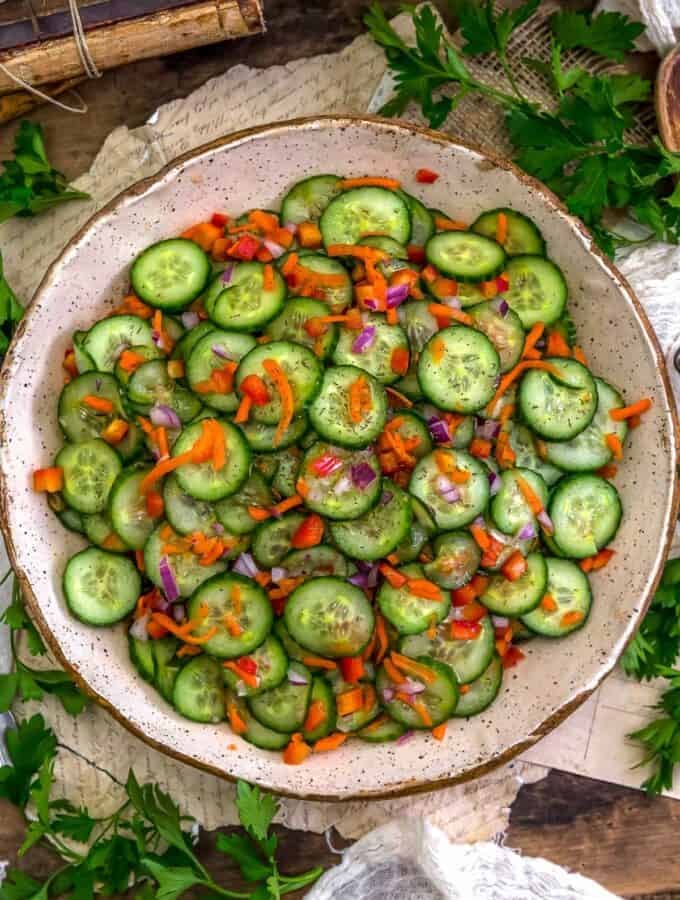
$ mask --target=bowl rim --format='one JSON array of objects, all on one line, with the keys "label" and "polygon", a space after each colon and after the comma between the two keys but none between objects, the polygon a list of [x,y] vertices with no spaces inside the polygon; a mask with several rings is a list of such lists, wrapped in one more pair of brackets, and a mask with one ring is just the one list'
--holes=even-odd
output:
[{"label": "bowl rim", "polygon": [[[320,115],[285,120],[247,128],[206,143],[175,158],[157,172],[135,183],[119,193],[88,219],[69,240],[49,266],[39,284],[8,349],[0,377],[0,442],[4,438],[5,424],[4,408],[9,386],[8,374],[28,323],[37,311],[37,303],[50,287],[51,280],[66,254],[85,237],[92,227],[115,212],[119,206],[132,203],[200,157],[250,140],[286,132],[312,130],[325,127],[367,126],[388,132],[414,134],[432,142],[477,154],[492,168],[503,168],[527,188],[540,194],[550,208],[584,239],[584,249],[594,255],[621,292],[626,294],[652,347],[671,421],[669,451],[677,462],[680,445],[680,424],[663,352],[643,306],[625,277],[595,243],[584,224],[571,214],[559,198],[541,182],[520,170],[516,165],[489,148],[414,124],[374,116]],[[648,586],[638,612],[628,620],[621,635],[619,652],[610,654],[589,682],[573,697],[540,722],[532,732],[493,756],[457,775],[426,781],[415,780],[383,789],[362,791],[341,796],[314,792],[298,792],[266,787],[271,793],[291,798],[329,802],[347,802],[401,797],[441,789],[475,779],[518,756],[559,725],[587,699],[614,668],[647,609],[658,586],[673,539],[680,506],[680,480],[676,475],[672,481],[668,520],[660,554],[647,582]],[[12,569],[19,582],[29,611],[48,647],[84,694],[108,712],[130,732],[154,749],[188,765],[231,782],[239,780],[218,767],[198,760],[148,734],[90,686],[86,678],[69,662],[41,612],[40,604],[25,573],[19,568],[8,516],[10,501],[6,474],[0,469],[0,526]]]}]

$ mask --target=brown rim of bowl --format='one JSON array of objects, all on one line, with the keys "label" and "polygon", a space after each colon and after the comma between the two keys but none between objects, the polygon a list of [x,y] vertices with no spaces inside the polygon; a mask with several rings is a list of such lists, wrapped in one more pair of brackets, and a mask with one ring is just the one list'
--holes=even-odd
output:
[{"label": "brown rim of bowl", "polygon": [[[243,142],[254,137],[294,130],[312,130],[329,124],[339,127],[366,124],[387,131],[417,134],[430,141],[476,153],[493,167],[506,170],[527,187],[541,194],[552,208],[589,242],[591,252],[627,294],[653,347],[672,422],[669,450],[677,460],[680,429],[672,391],[661,348],[643,307],[625,278],[595,244],[585,226],[570,214],[558,197],[544,185],[489,149],[421,127],[370,116],[319,116],[300,118],[246,129],[208,143],[175,159],[157,173],[136,183],[116,196],[89,219],[69,241],[48,268],[14,337],[6,357],[0,389],[0,440],[4,431],[4,408],[7,385],[6,373],[34,310],[35,302],[45,289],[65,253],[84,236],[94,223],[107,216],[122,202],[137,197],[186,164],[207,153]],[[584,689],[545,719],[525,738],[485,762],[476,765],[460,775],[423,782],[415,780],[399,784],[385,790],[365,791],[340,797],[315,793],[296,793],[265,787],[273,793],[298,799],[339,802],[397,797],[431,791],[472,780],[509,761],[534,744],[558,725],[587,699],[613,669],[650,603],[662,574],[663,564],[670,549],[680,506],[680,482],[674,477],[669,522],[660,557],[639,612],[629,620],[623,632],[621,649],[610,657]],[[16,555],[7,517],[9,500],[5,475],[0,471],[0,525],[11,564],[23,590],[31,614],[50,649],[81,690],[136,736],[153,748],[177,760],[232,782],[238,779],[214,766],[198,761],[150,737],[89,686],[86,680],[65,657],[42,615],[39,603],[24,572],[16,567]]]}]

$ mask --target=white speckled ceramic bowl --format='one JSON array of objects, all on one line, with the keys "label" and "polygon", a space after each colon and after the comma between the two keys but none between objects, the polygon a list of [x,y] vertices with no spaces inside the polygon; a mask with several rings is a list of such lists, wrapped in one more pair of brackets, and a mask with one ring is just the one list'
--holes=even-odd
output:
[{"label": "white speckled ceramic bowl", "polygon": [[[321,799],[367,798],[423,790],[473,777],[525,749],[577,707],[612,668],[652,595],[665,556],[677,510],[673,405],[659,348],[637,299],[610,263],[593,247],[586,232],[545,189],[504,162],[437,134],[382,121],[327,118],[286,123],[242,133],[200,150],[121,195],[88,223],[50,268],[19,331],[3,373],[1,472],[3,527],[11,558],[25,587],[30,608],[48,642],[81,685],[133,732],[168,754],[228,778],[240,777],[286,794]],[[622,388],[627,399],[651,396],[655,404],[631,439],[617,481],[626,513],[614,544],[617,554],[612,565],[592,576],[595,600],[588,625],[560,643],[537,639],[526,646],[527,660],[506,674],[502,692],[490,709],[470,721],[451,721],[442,744],[423,734],[403,746],[350,742],[335,753],[312,756],[302,767],[285,766],[280,755],[259,750],[231,734],[227,726],[198,725],[181,718],[136,674],[129,661],[124,628],[97,630],[78,623],[68,614],[61,594],[61,576],[67,557],[82,546],[82,540],[63,529],[41,496],[31,490],[31,471],[50,463],[61,440],[56,418],[56,400],[62,384],[61,359],[75,329],[84,329],[108,311],[126,291],[130,261],[149,243],[175,234],[219,208],[237,212],[254,207],[273,207],[290,184],[305,176],[330,171],[348,175],[390,174],[430,206],[443,208],[459,219],[470,221],[483,209],[506,204],[533,217],[547,240],[550,255],[564,271],[581,344],[595,371]],[[416,185],[413,174],[423,166],[441,175],[432,186]]]}]

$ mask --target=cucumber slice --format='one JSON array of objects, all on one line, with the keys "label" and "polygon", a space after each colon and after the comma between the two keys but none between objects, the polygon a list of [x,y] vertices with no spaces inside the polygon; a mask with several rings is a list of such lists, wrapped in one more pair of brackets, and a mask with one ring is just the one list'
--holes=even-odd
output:
[{"label": "cucumber slice", "polygon": [[[156,346],[151,347],[141,345],[140,346],[128,348],[137,355],[142,357],[144,361],[149,361],[162,358],[163,354]],[[119,358],[114,367],[114,374],[116,379],[122,386],[126,387],[133,373],[124,369],[121,365]]]},{"label": "cucumber slice", "polygon": [[[323,376],[319,392],[309,408],[310,423],[319,436],[342,446],[361,448],[365,447],[373,441],[383,429],[387,415],[387,400],[385,392],[377,380],[367,373],[352,365],[329,367]],[[363,410],[357,410],[354,418],[351,409],[352,388],[361,378],[365,387],[363,398],[366,405]]]},{"label": "cucumber slice", "polygon": [[[422,415],[418,412],[400,409],[391,416],[391,429],[402,438],[409,448],[407,452],[418,460],[432,451],[432,439],[426,423]],[[399,420],[397,425],[394,420]],[[413,446],[410,445],[413,440]]]},{"label": "cucumber slice", "polygon": [[306,517],[303,513],[292,512],[279,519],[271,519],[262,523],[257,527],[253,536],[252,552],[257,564],[265,569],[269,569],[280,564],[283,559],[290,550],[292,537],[300,526]]},{"label": "cucumber slice", "polygon": [[503,471],[500,475],[500,486],[490,505],[491,516],[495,524],[502,532],[512,535],[519,534],[524,526],[536,523],[536,518],[520,489],[518,479],[523,479],[541,502],[543,509],[548,503],[548,488],[542,477],[537,473],[529,469],[513,468]]},{"label": "cucumber slice", "polygon": [[[428,539],[428,534],[421,524],[415,517],[415,512],[412,521],[411,527],[405,538],[401,541],[393,551],[399,563],[408,563],[417,560]],[[411,505],[413,511],[413,502]]]},{"label": "cucumber slice", "polygon": [[411,527],[412,511],[409,496],[392,482],[384,480],[381,498],[375,506],[361,517],[345,522],[332,522],[329,527],[332,539],[342,552],[351,557],[366,561],[381,559],[393,550],[407,535]]},{"label": "cucumber slice", "polygon": [[167,406],[177,414],[182,422],[188,422],[195,418],[201,411],[201,402],[196,395],[180,385],[169,375],[166,360],[157,359],[142,364],[134,372],[130,378],[128,385],[128,396],[133,403],[146,406],[159,405]]},{"label": "cucumber slice", "polygon": [[350,366],[357,367],[367,372],[383,384],[392,384],[401,377],[392,369],[392,358],[395,351],[410,351],[406,334],[400,326],[387,324],[384,316],[372,315],[367,317],[364,327],[373,329],[373,338],[369,347],[361,352],[352,349],[362,333],[342,327],[333,355],[333,362],[338,366]]},{"label": "cucumber slice", "polygon": [[[123,410],[119,388],[115,378],[111,375],[97,372],[88,372],[75,378],[63,387],[59,398],[58,409],[59,424],[69,442],[76,443],[100,437],[102,430],[115,418],[123,418]],[[111,413],[103,413],[93,409],[83,400],[90,396],[112,403]]]},{"label": "cucumber slice", "polygon": [[503,315],[499,310],[499,304],[495,301],[488,301],[469,308],[469,314],[473,318],[475,326],[487,336],[494,346],[499,356],[500,362],[500,370],[503,374],[513,368],[519,361],[522,355],[525,341],[524,330],[520,318],[511,308]]},{"label": "cucumber slice", "polygon": [[389,237],[402,244],[407,244],[410,236],[411,226],[409,209],[403,199],[395,192],[377,187],[362,187],[345,191],[333,199],[327,206],[320,219],[320,226],[325,247],[341,244],[355,245],[363,237],[373,234],[379,234]]},{"label": "cucumber slice", "polygon": [[[486,467],[466,452],[449,449],[440,449],[420,460],[414,468],[409,487],[411,494],[422,502],[434,520],[438,528],[444,530],[453,530],[468,524],[484,511],[488,502],[489,494],[489,482]],[[468,472],[470,476],[466,482],[455,486],[459,497],[455,502],[448,502],[442,494],[442,474],[436,459],[442,453],[455,469]]]},{"label": "cucumber slice", "polygon": [[[383,703],[390,716],[408,728],[417,729],[428,729],[444,722],[454,713],[458,700],[458,685],[452,670],[448,666],[424,656],[417,659],[420,665],[428,669],[433,677],[432,681],[421,681],[425,688],[415,699],[426,711],[429,718],[425,722],[412,703],[407,703],[396,697]],[[384,697],[384,691],[388,689],[395,690],[385,670],[381,665],[377,678],[377,688],[380,695]]]},{"label": "cucumber slice", "polygon": [[399,321],[407,336],[410,348],[410,358],[409,369],[406,375],[396,382],[395,388],[413,400],[419,400],[423,396],[417,375],[417,361],[420,353],[427,342],[439,329],[437,321],[429,311],[429,302],[424,301],[408,301],[401,305],[398,310]]},{"label": "cucumber slice", "polygon": [[309,651],[296,642],[292,637],[286,627],[284,620],[282,618],[275,620],[273,632],[281,642],[287,655],[290,659],[298,662],[302,662],[310,656]]},{"label": "cucumber slice", "polygon": [[239,490],[237,496],[218,501],[214,508],[219,522],[231,533],[241,535],[254,531],[258,524],[257,520],[253,519],[248,512],[248,507],[250,506],[268,509],[275,503],[269,486],[262,476],[254,471]]},{"label": "cucumber slice", "polygon": [[188,604],[189,619],[198,619],[203,604],[207,605],[208,613],[195,633],[199,637],[216,629],[215,634],[202,644],[205,652],[218,657],[231,659],[249,654],[264,641],[271,628],[273,617],[272,608],[266,593],[258,584],[251,579],[231,573],[216,575],[204,583],[195,591]]},{"label": "cucumber slice", "polygon": [[428,240],[425,249],[428,262],[446,276],[462,282],[476,282],[490,280],[500,274],[505,267],[506,257],[504,249],[494,240],[466,231],[446,231],[435,235]]},{"label": "cucumber slice", "polygon": [[84,341],[87,335],[86,331],[76,331],[73,335],[73,349],[76,366],[79,374],[81,374],[96,369],[94,361],[88,352],[84,348]]},{"label": "cucumber slice", "polygon": [[[353,302],[353,285],[349,274],[343,265],[338,260],[310,252],[299,253],[301,259],[299,265],[311,272],[342,277],[342,283],[334,286],[322,286],[314,290],[314,296],[322,300],[329,308],[330,314],[340,314]],[[289,288],[291,294],[296,295],[297,282],[291,281]]]},{"label": "cucumber slice", "polygon": [[219,292],[211,291],[213,295],[210,305],[206,307],[211,320],[220,328],[238,331],[251,331],[261,327],[275,317],[283,306],[286,295],[286,284],[277,269],[270,266],[273,284],[269,289],[264,288],[265,265],[259,262],[240,262],[233,265],[230,281],[226,285],[222,276],[218,276]]},{"label": "cucumber slice", "polygon": [[511,581],[501,575],[495,575],[491,577],[487,586],[478,600],[493,613],[501,616],[512,617],[517,617],[529,612],[540,604],[542,598],[546,592],[548,574],[544,555],[538,552],[532,552],[526,557],[527,571],[518,579]]},{"label": "cucumber slice", "polygon": [[499,693],[503,676],[503,666],[499,656],[494,655],[486,670],[477,678],[467,685],[467,691],[460,694],[458,703],[452,715],[457,718],[467,718],[480,713],[489,707]]},{"label": "cucumber slice", "polygon": [[360,655],[370,639],[374,626],[374,613],[365,595],[359,588],[337,577],[312,578],[294,590],[285,605],[284,620],[291,637],[315,655],[334,658]]},{"label": "cucumber slice", "polygon": [[251,712],[262,725],[280,732],[289,733],[301,731],[306,717],[311,691],[311,674],[305,666],[296,662],[291,662],[289,668],[290,674],[302,683],[292,683],[290,676],[277,687],[250,698],[247,702]]},{"label": "cucumber slice", "polygon": [[588,578],[576,564],[569,560],[548,557],[546,561],[548,574],[547,591],[557,604],[557,610],[547,611],[541,605],[522,617],[521,622],[532,631],[546,637],[562,637],[582,627],[587,619],[592,604],[592,594]]},{"label": "cucumber slice", "polygon": [[163,495],[166,518],[173,529],[181,535],[187,535],[197,531],[208,535],[217,533],[214,527],[217,522],[216,514],[213,506],[205,501],[197,500],[182,490],[175,474],[171,473],[165,480],[163,488]]},{"label": "cucumber slice", "polygon": [[541,437],[555,441],[564,441],[574,438],[588,426],[592,420],[597,406],[597,389],[591,373],[576,360],[552,357],[545,360],[559,371],[559,376],[541,369],[530,369],[522,378],[518,393],[519,408],[527,424]]},{"label": "cucumber slice", "polygon": [[83,341],[83,348],[90,356],[96,369],[101,372],[113,372],[116,363],[123,350],[135,346],[143,346],[155,348],[150,324],[145,320],[133,315],[114,315],[99,321],[90,329]]},{"label": "cucumber slice", "polygon": [[114,553],[123,553],[128,552],[130,548],[126,545],[114,531],[112,523],[107,513],[101,514],[96,514],[86,514],[82,516],[83,526],[85,535],[89,542],[96,546]]},{"label": "cucumber slice", "polygon": [[622,516],[622,507],[618,492],[610,482],[596,475],[585,474],[567,476],[558,483],[551,497],[548,511],[554,526],[553,541],[564,555],[579,559],[594,555],[611,541],[617,532]]},{"label": "cucumber slice", "polygon": [[356,737],[371,743],[382,743],[396,740],[405,733],[407,727],[384,714],[359,730]]},{"label": "cucumber slice", "polygon": [[135,608],[141,589],[141,578],[134,564],[129,558],[117,555],[98,548],[90,547],[72,556],[67,563],[63,578],[64,595],[69,609],[75,617],[86,624],[94,626],[107,626],[122,620]]},{"label": "cucumber slice", "polygon": [[55,460],[55,466],[63,468],[63,497],[67,504],[78,512],[91,514],[101,512],[106,508],[111,488],[122,468],[120,459],[113,449],[103,440],[95,439],[76,444],[66,445],[58,454]]},{"label": "cucumber slice", "polygon": [[279,639],[270,633],[263,643],[248,655],[248,659],[256,664],[257,687],[248,686],[237,673],[227,667],[222,670],[225,684],[240,696],[253,696],[278,686],[287,677],[288,665],[288,658]]},{"label": "cucumber slice", "polygon": [[329,322],[326,332],[318,338],[313,336],[306,330],[305,326],[311,319],[323,317],[328,315],[328,307],[324,302],[306,297],[293,297],[287,301],[282,311],[266,326],[265,333],[274,341],[290,341],[304,345],[313,350],[320,359],[327,359],[331,354],[336,344],[338,336],[338,326]]},{"label": "cucumber slice", "polygon": [[280,222],[298,224],[308,221],[317,221],[332,199],[339,193],[341,180],[337,175],[315,175],[298,182],[291,188],[282,200]]},{"label": "cucumber slice", "polygon": [[509,262],[506,270],[510,288],[504,293],[504,299],[517,314],[521,320],[524,328],[528,330],[539,321],[549,326],[562,316],[566,305],[568,292],[566,283],[561,271],[555,264],[541,256],[523,255],[513,257]]},{"label": "cucumber slice", "polygon": [[151,640],[141,640],[128,633],[128,647],[130,658],[134,666],[142,678],[149,683],[154,683],[155,671],[155,659]]},{"label": "cucumber slice", "polygon": [[84,523],[82,514],[70,508],[65,502],[62,493],[49,493],[47,496],[48,505],[60,521],[67,529],[76,533],[84,533]]},{"label": "cucumber slice", "polygon": [[200,395],[201,400],[210,407],[225,412],[234,412],[238,406],[238,398],[232,389],[224,393],[209,390],[211,377],[215,370],[223,370],[229,362],[238,362],[257,345],[255,339],[249,335],[212,328],[204,336],[199,338],[186,353],[186,378],[190,388]]},{"label": "cucumber slice", "polygon": [[168,702],[172,702],[175,681],[180,670],[179,661],[174,659],[179,643],[176,638],[169,636],[151,642],[152,649],[155,661],[155,675],[154,679],[155,685],[161,694]]},{"label": "cucumber slice", "polygon": [[544,240],[539,230],[532,220],[517,211],[507,208],[499,208],[483,212],[470,227],[474,232],[495,240],[497,232],[498,214],[504,213],[507,224],[507,235],[502,244],[508,256],[513,256],[530,254],[535,255],[545,255],[546,248]]},{"label": "cucumber slice", "polygon": [[408,260],[408,253],[406,247],[402,244],[389,237],[381,235],[374,235],[363,238],[359,241],[359,245],[363,246],[367,246],[382,250],[389,255],[391,259],[404,261]]},{"label": "cucumber slice", "polygon": [[269,402],[261,406],[253,406],[251,415],[257,422],[277,426],[283,415],[281,396],[272,378],[263,365],[268,360],[275,362],[284,371],[293,395],[293,412],[298,415],[318,390],[322,375],[321,363],[311,350],[301,345],[286,341],[274,341],[255,348],[242,359],[236,374],[236,383],[239,388],[244,379],[251,374],[257,375],[265,382],[270,398]]},{"label": "cucumber slice", "polygon": [[204,655],[192,660],[180,670],[175,682],[173,693],[173,704],[179,713],[191,720],[204,723],[219,723],[225,718],[225,694],[222,679],[222,668],[218,662],[210,657]]},{"label": "cucumber slice", "polygon": [[197,297],[204,289],[211,272],[211,263],[206,253],[193,241],[181,238],[175,238],[155,243],[142,252],[135,260],[131,268],[130,277],[132,288],[135,294],[146,302],[156,307],[168,310],[181,309]]},{"label": "cucumber slice", "polygon": [[116,533],[128,547],[137,550],[143,548],[156,523],[147,512],[145,496],[140,493],[140,485],[150,468],[124,470],[118,476],[110,492],[108,509],[111,522]]},{"label": "cucumber slice", "polygon": [[285,451],[276,453],[277,463],[277,470],[272,483],[273,489],[279,494],[284,497],[289,497],[294,496],[297,492],[297,483],[301,462],[299,454],[295,447]]},{"label": "cucumber slice", "polygon": [[440,409],[462,413],[471,413],[479,410],[489,402],[494,395],[500,370],[499,356],[492,342],[481,332],[466,326],[452,326],[442,330],[432,337],[420,354],[417,371],[419,383],[424,394]]},{"label": "cucumber slice", "polygon": [[468,639],[458,639],[451,637],[451,622],[442,622],[436,630],[434,637],[429,637],[427,633],[415,634],[402,638],[399,645],[401,653],[412,658],[428,656],[450,667],[460,683],[469,683],[479,677],[486,669],[495,652],[495,632],[490,616],[484,616],[479,622],[481,628],[476,637]]},{"label": "cucumber slice", "polygon": [[[250,450],[240,430],[235,426],[223,420],[217,420],[223,432],[226,448],[226,461],[223,467],[216,472],[211,461],[200,463],[188,463],[179,467],[176,471],[179,486],[188,494],[198,500],[215,501],[234,494],[247,479],[250,462]],[[198,440],[202,432],[201,422],[197,422],[184,427],[172,449],[172,455],[177,456],[190,450]]]},{"label": "cucumber slice", "polygon": [[[356,519],[368,511],[377,501],[381,495],[382,475],[378,460],[372,450],[351,451],[330,443],[318,442],[310,447],[303,458],[299,474],[307,489],[305,501],[308,508],[330,519],[337,520]],[[369,465],[376,477],[362,491],[354,486],[351,475],[353,467]],[[317,468],[325,458],[339,461],[343,464],[329,475],[318,474]]]},{"label": "cucumber slice", "polygon": [[[408,582],[399,588],[393,587],[388,581],[384,581],[379,589],[377,598],[381,613],[387,620],[393,624],[400,634],[418,634],[434,624],[438,624],[447,616],[451,602],[448,593],[442,590],[438,601],[422,597],[410,590]],[[424,577],[422,566],[412,563],[398,569],[399,573],[410,579],[420,579]]]},{"label": "cucumber slice", "polygon": [[236,696],[231,692],[227,692],[227,709],[234,708],[246,726],[246,730],[240,735],[246,741],[263,750],[275,751],[284,749],[290,741],[290,734],[285,734],[266,727],[253,716],[244,700]]},{"label": "cucumber slice", "polygon": [[602,379],[594,378],[598,397],[596,413],[590,423],[583,431],[570,441],[546,443],[547,461],[552,464],[570,472],[580,472],[596,470],[610,462],[613,455],[605,440],[606,434],[615,434],[623,444],[627,436],[628,426],[626,421],[615,421],[609,416],[610,410],[624,406],[624,401],[620,393]]},{"label": "cucumber slice", "polygon": [[534,437],[529,429],[522,424],[511,420],[509,424],[509,444],[516,456],[515,465],[521,468],[530,469],[540,475],[549,487],[555,484],[562,476],[562,471],[551,464],[541,459],[538,453]]},{"label": "cucumber slice", "polygon": [[[336,729],[343,733],[354,733],[364,727],[378,716],[381,710],[375,689],[372,684],[360,683],[363,694],[363,702],[361,707],[353,712],[343,715],[338,715]],[[348,683],[334,673],[330,673],[328,677],[337,704],[340,696],[345,693],[356,689],[357,685]]]},{"label": "cucumber slice", "polygon": [[252,471],[257,472],[271,485],[278,469],[279,463],[275,453],[263,453],[261,452],[252,458]]},{"label": "cucumber slice", "polygon": [[301,577],[307,578],[321,576],[336,576],[343,577],[349,574],[347,561],[343,555],[332,547],[321,544],[306,550],[296,550],[289,553],[283,558],[281,565],[286,571],[288,576],[296,578]]},{"label": "cucumber slice", "polygon": [[144,559],[146,576],[158,587],[164,590],[164,584],[161,574],[161,562],[165,560],[171,571],[178,588],[180,596],[184,598],[190,597],[203,582],[215,575],[224,571],[226,563],[220,560],[208,566],[199,565],[199,558],[188,550],[182,553],[174,553],[169,555],[162,550],[166,544],[171,544],[179,542],[179,536],[174,534],[169,535],[167,539],[160,536],[164,529],[164,522],[151,534],[144,548]]},{"label": "cucumber slice", "polygon": [[303,740],[312,743],[330,734],[336,729],[337,717],[336,703],[333,691],[327,680],[320,676],[314,676],[312,680],[312,688],[310,698],[310,711],[315,704],[324,712],[325,717],[315,728],[309,729],[303,728]]},{"label": "cucumber slice", "polygon": [[188,360],[190,354],[197,342],[207,334],[216,330],[212,322],[208,320],[203,320],[186,332],[175,345],[171,354],[172,358]]},{"label": "cucumber slice", "polygon": [[251,420],[239,425],[251,449],[258,453],[268,453],[289,447],[297,443],[308,428],[308,417],[304,412],[294,418],[284,433],[279,437],[277,425],[267,425]]},{"label": "cucumber slice", "polygon": [[410,243],[415,246],[422,247],[426,244],[429,238],[433,235],[435,230],[434,219],[432,215],[422,202],[415,197],[402,191],[398,191],[399,195],[404,199],[408,207],[411,219],[411,230]]},{"label": "cucumber slice", "polygon": [[447,590],[453,590],[461,587],[469,581],[478,569],[481,559],[481,550],[470,534],[465,531],[453,531],[438,536],[434,543],[434,559],[423,566],[425,577]]}]

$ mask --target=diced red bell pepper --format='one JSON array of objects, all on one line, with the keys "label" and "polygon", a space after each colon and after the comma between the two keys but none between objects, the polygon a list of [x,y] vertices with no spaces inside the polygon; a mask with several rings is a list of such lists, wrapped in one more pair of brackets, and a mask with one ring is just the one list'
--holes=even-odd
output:
[{"label": "diced red bell pepper", "polygon": [[337,661],[344,681],[348,683],[354,683],[359,681],[364,674],[364,664],[361,656],[342,658]]},{"label": "diced red bell pepper", "polygon": [[257,664],[255,660],[248,656],[244,656],[237,659],[236,663],[239,669],[246,673],[254,675],[257,673]]},{"label": "diced red bell pepper", "polygon": [[528,566],[526,560],[520,551],[514,551],[505,562],[501,568],[501,572],[508,581],[517,581],[527,570]]},{"label": "diced red bell pepper", "polygon": [[221,213],[214,213],[211,218],[211,224],[212,224],[218,227],[224,228],[228,222],[230,218],[226,215]]},{"label": "diced red bell pepper", "polygon": [[518,648],[514,646],[509,646],[502,658],[502,665],[504,669],[510,668],[516,666],[521,660],[525,658],[525,654]]},{"label": "diced red bell pepper", "polygon": [[322,542],[324,531],[324,523],[321,517],[316,514],[311,514],[302,522],[293,535],[291,539],[291,544],[294,549],[304,549],[316,546]]},{"label": "diced red bell pepper", "polygon": [[430,184],[435,182],[439,177],[439,175],[433,171],[426,168],[419,168],[416,173],[416,182],[423,184]]},{"label": "diced red bell pepper", "polygon": [[253,405],[258,406],[265,406],[271,399],[265,383],[258,375],[250,374],[245,377],[239,386],[242,393],[249,397]]},{"label": "diced red bell pepper", "polygon": [[423,263],[426,259],[424,247],[413,245],[408,245],[407,249],[407,253],[409,261],[418,264]]},{"label": "diced red bell pepper", "polygon": [[253,260],[260,247],[260,240],[249,234],[243,234],[230,249],[227,253],[230,257],[246,261]]},{"label": "diced red bell pepper", "polygon": [[472,584],[468,584],[460,588],[453,590],[451,594],[453,606],[458,607],[463,607],[472,602],[476,599],[477,593]]},{"label": "diced red bell pepper", "polygon": [[450,634],[452,639],[465,640],[475,639],[481,633],[481,625],[477,622],[458,621],[454,620],[451,624]]},{"label": "diced red bell pepper", "polygon": [[509,288],[510,284],[508,279],[501,275],[496,278],[496,288],[498,293],[502,293],[506,292]]},{"label": "diced red bell pepper", "polygon": [[33,473],[33,487],[36,492],[42,492],[53,493],[61,491],[64,483],[63,470],[61,467],[51,467],[37,470]]},{"label": "diced red bell pepper", "polygon": [[483,618],[487,613],[486,608],[476,601],[467,604],[462,608],[462,612],[465,622],[476,622]]}]

